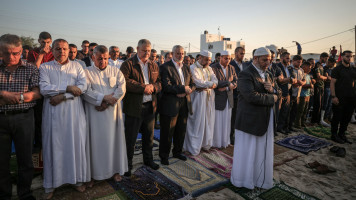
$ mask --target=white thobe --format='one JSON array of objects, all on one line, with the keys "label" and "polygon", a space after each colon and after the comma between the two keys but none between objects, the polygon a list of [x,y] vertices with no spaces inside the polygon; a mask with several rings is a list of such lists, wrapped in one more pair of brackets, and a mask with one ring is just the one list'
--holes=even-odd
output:
[{"label": "white thobe", "polygon": [[[194,91],[191,95],[191,100],[193,112],[193,116],[189,114],[187,122],[187,130],[184,143],[184,149],[189,152],[193,155],[199,155],[201,148],[208,150],[212,146],[213,140],[214,121],[215,115],[215,94],[213,89],[207,89],[207,91],[200,91],[202,92]],[[210,66],[204,68],[197,62],[190,66],[192,77],[197,88],[209,88],[213,86],[213,84],[218,84],[218,81],[215,75]]]},{"label": "white thobe", "polygon": [[[44,188],[49,189],[56,188],[66,183],[73,184],[90,181],[90,172],[88,171],[87,158],[86,154],[87,150],[86,142],[87,138],[85,114],[81,97],[75,97],[70,93],[66,93],[67,86],[77,86],[84,93],[87,87],[85,73],[82,67],[78,62],[70,61],[62,66],[56,60],[41,64],[40,69],[40,91],[44,98],[42,124],[43,151],[44,171]],[[51,97],[64,93],[67,99],[56,106],[52,106],[49,102]]]},{"label": "white thobe", "polygon": [[124,61],[117,59],[118,60],[113,60],[110,58],[109,57],[108,63],[109,65],[117,67],[119,69]]},{"label": "white thobe", "polygon": [[78,59],[74,59],[74,61],[79,62],[83,68],[84,69],[88,68],[87,67],[84,61]]},{"label": "white thobe", "polygon": [[[244,187],[250,189],[254,189],[254,187],[269,189],[273,187],[273,160],[274,129],[273,118],[274,120],[273,107],[270,110],[270,116],[268,128],[266,132],[263,136],[257,136],[235,129],[235,140],[233,160],[233,167],[231,173],[231,183],[237,187]],[[264,72],[255,67],[262,79],[265,81]]]},{"label": "white thobe", "polygon": [[[104,70],[101,70],[95,66],[91,66],[85,70],[86,74],[88,87],[87,91],[84,95],[86,116],[87,117],[90,148],[90,161],[91,177],[96,180],[102,180],[110,178],[116,173],[123,175],[128,169],[124,128],[121,103],[120,103],[126,91],[126,86],[124,76],[118,67],[108,65]],[[109,106],[105,111],[97,111],[94,107],[100,106],[105,95],[109,95],[114,93],[113,97],[119,100],[114,106]]]}]

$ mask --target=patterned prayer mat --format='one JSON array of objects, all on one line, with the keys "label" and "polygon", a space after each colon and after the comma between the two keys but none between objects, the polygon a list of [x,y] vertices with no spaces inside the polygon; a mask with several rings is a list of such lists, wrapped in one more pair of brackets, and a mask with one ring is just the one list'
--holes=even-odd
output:
[{"label": "patterned prayer mat", "polygon": [[93,199],[96,200],[129,200],[129,198],[122,192],[124,191],[118,191],[120,192],[116,192],[103,197]]},{"label": "patterned prayer mat", "polygon": [[112,180],[108,180],[109,184],[112,185],[115,190],[121,190],[125,192],[127,196],[131,199],[139,200],[143,199],[148,200],[164,200],[179,199],[185,197],[187,194],[182,187],[178,185],[171,181],[160,173],[146,166],[142,166],[134,172],[134,174],[130,177],[123,177],[122,181],[116,183]]},{"label": "patterned prayer mat", "polygon": [[220,149],[221,151],[230,156],[233,157],[234,150],[234,146],[230,145],[228,147]]},{"label": "patterned prayer mat", "polygon": [[168,166],[162,165],[159,170],[162,174],[172,180],[177,184],[181,186],[190,194],[194,197],[198,196],[203,193],[208,191],[228,182],[230,181],[208,169],[199,163],[192,160],[188,158],[187,161],[182,161],[176,158],[172,158],[168,160],[170,164]]},{"label": "patterned prayer mat", "polygon": [[[303,129],[309,134],[320,138],[322,138],[329,139],[330,141],[331,137],[331,131],[330,127],[314,126],[312,127],[307,127]],[[347,131],[346,134],[348,134]]]},{"label": "patterned prayer mat", "polygon": [[302,134],[299,134],[301,135],[286,138],[276,142],[276,143],[280,145],[300,152],[306,154],[311,151],[315,151],[325,147],[329,145],[331,145],[331,143],[325,141],[317,138]]},{"label": "patterned prayer mat", "polygon": [[198,162],[207,168],[229,179],[231,175],[231,173],[233,158],[230,156],[217,149],[211,149],[207,152],[202,151],[199,155],[195,156],[192,155],[187,152],[186,153],[187,156],[192,159]]},{"label": "patterned prayer mat", "polygon": [[242,196],[244,199],[249,200],[303,200],[319,200],[319,199],[315,197],[300,191],[283,183],[283,182],[278,183],[274,181],[274,186],[270,189],[269,190],[261,189],[257,188],[253,190],[251,190],[244,188],[238,188],[229,183],[225,185],[228,188]]},{"label": "patterned prayer mat", "polygon": [[[137,139],[136,142],[135,146],[134,155],[138,155],[142,154],[142,139]],[[158,151],[159,149],[159,140],[158,142],[155,138],[153,141],[153,147],[152,151]]]}]

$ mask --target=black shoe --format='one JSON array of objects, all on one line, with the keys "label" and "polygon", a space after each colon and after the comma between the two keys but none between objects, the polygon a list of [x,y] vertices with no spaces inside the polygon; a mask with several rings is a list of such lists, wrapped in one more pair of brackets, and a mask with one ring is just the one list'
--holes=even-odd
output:
[{"label": "black shoe", "polygon": [[286,135],[292,132],[291,131],[291,130],[287,128],[286,130],[285,128],[285,133]]},{"label": "black shoe", "polygon": [[290,132],[295,132],[297,131],[293,128],[292,127],[288,128]]},{"label": "black shoe", "polygon": [[172,157],[179,159],[183,161],[186,161],[187,159],[187,157],[183,155],[179,154],[180,155],[176,155]]},{"label": "black shoe", "polygon": [[131,175],[131,170],[129,170],[123,174],[125,175],[123,176],[130,177]]},{"label": "black shoe", "polygon": [[31,196],[21,199],[23,200],[36,200],[36,198],[35,197],[31,195]]},{"label": "black shoe", "polygon": [[331,140],[337,143],[344,144],[345,143],[344,140],[343,140],[337,135],[332,135],[331,138]]},{"label": "black shoe", "polygon": [[161,164],[164,165],[169,165],[169,163],[168,159],[161,159]]},{"label": "black shoe", "polygon": [[344,143],[352,144],[352,142],[348,140],[346,136],[345,135],[341,135],[338,137],[344,141]]},{"label": "black shoe", "polygon": [[159,169],[159,165],[152,161],[148,163],[146,163],[144,164],[154,170],[158,170]]}]

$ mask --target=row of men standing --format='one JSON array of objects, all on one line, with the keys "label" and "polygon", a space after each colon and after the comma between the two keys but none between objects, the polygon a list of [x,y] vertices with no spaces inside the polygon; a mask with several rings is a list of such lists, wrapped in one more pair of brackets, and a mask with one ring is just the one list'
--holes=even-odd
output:
[{"label": "row of men standing", "polygon": [[[186,161],[186,157],[181,154],[185,138],[188,116],[193,115],[195,107],[200,107],[200,112],[204,112],[200,103],[201,97],[191,99],[190,94],[197,88],[193,80],[189,67],[182,65],[184,50],[179,44],[173,48],[173,59],[158,68],[157,64],[148,60],[152,47],[148,40],[140,40],[137,49],[137,56],[132,57],[122,64],[121,69],[108,65],[108,49],[100,44],[93,51],[93,64],[84,70],[80,62],[68,60],[69,48],[68,42],[63,39],[56,39],[52,45],[53,61],[42,63],[39,68],[29,63],[21,61],[21,41],[18,36],[8,34],[1,37],[1,45],[4,57],[1,64],[5,81],[10,79],[10,84],[2,84],[1,115],[6,123],[6,140],[3,146],[6,150],[1,158],[6,165],[11,147],[11,141],[14,139],[19,168],[24,168],[20,173],[18,194],[21,199],[33,198],[30,191],[33,167],[31,157],[34,128],[28,125],[34,124],[33,112],[34,100],[44,97],[42,118],[44,174],[44,187],[49,199],[53,195],[54,189],[65,183],[74,184],[77,191],[84,191],[85,187],[82,183],[91,181],[91,179],[100,180],[112,177],[117,181],[121,180],[120,176],[125,172],[130,176],[134,148],[138,132],[142,132],[144,164],[156,170],[160,166],[153,162],[152,149],[154,118],[156,110],[156,93],[162,90],[162,99],[160,107],[161,121],[161,138],[159,155],[163,164],[167,165],[171,147],[172,137],[174,142],[173,157]],[[229,57],[227,52],[222,53],[225,61],[213,67],[214,73],[209,66],[211,59],[211,52],[204,51],[200,60],[195,65],[195,76],[199,76],[204,85],[200,85],[195,93],[201,94],[209,105],[210,119],[200,119],[205,117],[197,114],[190,128],[193,133],[198,120],[206,129],[212,128],[211,124],[218,124],[221,115],[220,127],[226,135],[215,144],[219,147],[226,147],[229,143],[229,128],[224,125],[230,121],[232,102],[232,91],[236,86],[236,76],[232,67],[228,65]],[[11,183],[9,183],[9,168],[5,165],[2,181],[1,196],[6,198],[11,197]],[[28,137],[15,138],[8,125],[20,126],[17,118],[11,119],[19,114],[24,115],[27,121],[20,120],[27,129],[20,132]],[[214,87],[222,94],[218,107],[221,111],[215,121]],[[11,91],[11,81],[21,81],[22,84],[12,94],[5,91]],[[193,156],[201,150],[194,145],[201,143],[193,140],[187,143],[187,148],[194,146]],[[212,146],[212,130],[209,135],[201,132],[200,137],[209,137],[206,148]],[[125,96],[123,103],[124,121],[121,109],[120,100]],[[27,143],[20,148],[19,141]],[[13,80],[6,76],[18,77]],[[196,106],[191,106],[194,101]]]}]

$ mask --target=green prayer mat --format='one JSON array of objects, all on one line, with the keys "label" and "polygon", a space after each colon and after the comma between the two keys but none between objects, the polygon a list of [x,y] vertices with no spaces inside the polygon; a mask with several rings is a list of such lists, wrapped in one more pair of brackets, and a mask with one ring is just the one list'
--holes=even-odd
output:
[{"label": "green prayer mat", "polygon": [[123,191],[118,191],[116,192],[103,197],[93,199],[96,200],[129,200],[129,198],[125,195]]},{"label": "green prayer mat", "polygon": [[229,183],[224,186],[226,187],[237,193],[245,199],[248,200],[319,200],[319,199],[315,197],[300,191],[294,188],[289,186],[282,182],[278,183],[275,180],[272,188],[268,190],[264,189],[256,188],[254,190],[250,190],[245,188],[238,188]]},{"label": "green prayer mat", "polygon": [[[309,134],[320,138],[331,139],[331,128],[329,127],[317,126],[313,126],[311,127],[307,127],[303,129]],[[348,134],[347,131],[346,134]]]}]

